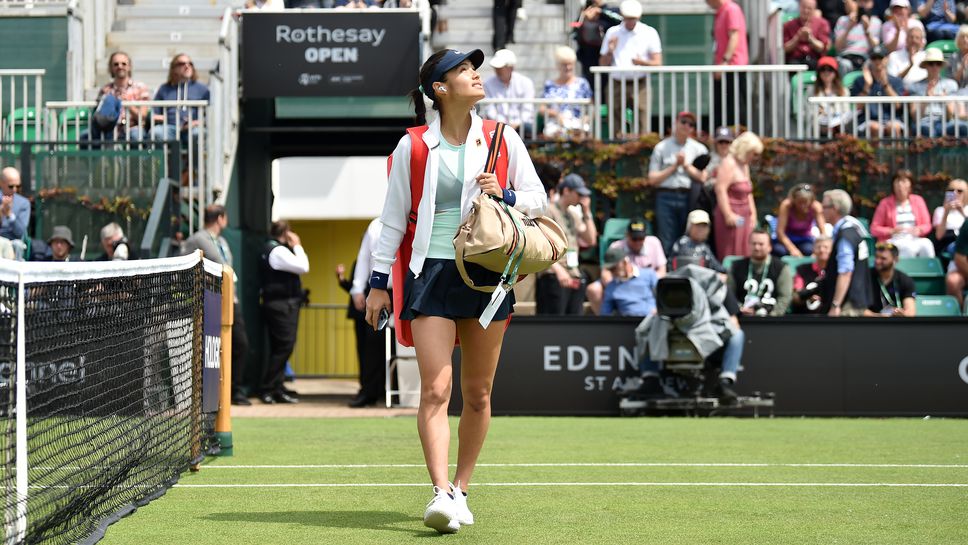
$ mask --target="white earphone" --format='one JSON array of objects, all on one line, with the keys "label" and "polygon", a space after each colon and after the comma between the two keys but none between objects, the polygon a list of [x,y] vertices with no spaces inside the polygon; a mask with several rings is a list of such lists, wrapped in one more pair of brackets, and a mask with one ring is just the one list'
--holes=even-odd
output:
[{"label": "white earphone", "polygon": [[441,85],[439,88],[439,91],[446,92],[447,90],[445,86]]}]

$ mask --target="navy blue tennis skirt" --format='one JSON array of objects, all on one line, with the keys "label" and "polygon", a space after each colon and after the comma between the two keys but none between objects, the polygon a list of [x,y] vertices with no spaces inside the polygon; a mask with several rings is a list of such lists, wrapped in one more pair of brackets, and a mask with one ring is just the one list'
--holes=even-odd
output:
[{"label": "navy blue tennis skirt", "polygon": [[[490,301],[491,293],[479,292],[467,286],[461,277],[454,260],[429,258],[424,261],[422,273],[417,279],[409,269],[404,286],[404,307],[401,312],[401,319],[412,320],[419,316],[436,316],[453,319],[479,318]],[[476,264],[465,262],[468,275],[477,286],[496,286],[500,279],[500,274],[486,269]],[[508,294],[493,317],[493,321],[505,320],[513,311],[514,295],[513,291]]]}]

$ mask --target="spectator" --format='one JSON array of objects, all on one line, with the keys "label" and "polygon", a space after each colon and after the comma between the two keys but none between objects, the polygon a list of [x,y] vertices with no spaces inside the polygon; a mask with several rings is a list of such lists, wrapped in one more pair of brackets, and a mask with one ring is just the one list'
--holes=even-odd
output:
[{"label": "spectator", "polygon": [[953,244],[965,220],[965,212],[968,201],[968,182],[962,179],[955,179],[948,182],[943,205],[936,208],[933,213],[932,222],[934,226],[935,246],[935,254],[939,255],[946,251],[949,246]]},{"label": "spectator", "polygon": [[653,269],[641,269],[634,265],[624,251],[620,247],[608,248],[602,267],[610,272],[613,278],[605,288],[600,314],[604,316],[630,316],[643,317],[653,314],[656,308],[655,289],[658,279]]},{"label": "spectator", "polygon": [[373,0],[336,0],[333,7],[339,9],[365,9],[376,6]]},{"label": "spectator", "polygon": [[517,11],[522,5],[522,0],[493,0],[492,16],[493,28],[492,46],[496,56],[498,51],[506,48],[508,43],[514,43],[514,30],[517,17]]},{"label": "spectator", "polygon": [[[536,281],[536,313],[548,315],[577,315],[582,313],[583,307],[586,281],[582,272],[579,268],[579,247],[594,245],[597,239],[597,231],[590,212],[590,191],[581,177],[574,172],[565,176],[558,186],[558,199],[548,206],[547,215],[559,224],[566,233],[568,245],[565,255],[547,270],[538,274]],[[568,208],[575,205],[580,205],[582,211],[580,220],[576,220]]]},{"label": "spectator", "polygon": [[109,56],[108,65],[112,81],[101,88],[96,99],[99,104],[104,95],[112,95],[122,102],[121,112],[114,127],[107,129],[103,128],[96,120],[92,119],[89,133],[82,135],[81,139],[102,140],[112,140],[116,139],[137,140],[142,139],[142,123],[146,118],[149,109],[145,107],[122,106],[127,101],[145,101],[151,98],[150,91],[147,85],[132,78],[133,65],[128,54],[117,50]]},{"label": "spectator", "polygon": [[899,253],[898,247],[889,242],[878,242],[875,247],[875,260],[874,267],[870,269],[870,273],[872,288],[871,303],[864,315],[875,317],[912,317],[916,315],[916,307],[915,303],[916,291],[914,281],[906,274],[895,269]]},{"label": "spectator", "polygon": [[935,257],[934,246],[929,238],[924,238],[932,231],[931,218],[924,200],[920,195],[912,194],[913,176],[910,170],[902,169],[896,172],[892,179],[892,194],[881,200],[876,208],[871,224],[871,234],[879,241],[888,241],[897,246],[901,257]]},{"label": "spectator", "polygon": [[385,0],[380,7],[385,8],[409,9],[413,7],[413,3],[412,0]]},{"label": "spectator", "polygon": [[[711,216],[716,205],[715,188],[715,182],[721,160],[728,155],[729,146],[735,138],[733,130],[728,127],[718,127],[714,132],[714,146],[712,151],[709,155],[710,159],[704,170],[707,176],[705,183],[692,183],[689,200],[689,210],[701,209]],[[707,244],[715,245],[711,232]]]},{"label": "spectator", "polygon": [[[830,136],[835,133],[842,132],[852,117],[852,112],[848,104],[819,104],[815,107],[810,107],[808,111],[813,118],[811,123],[815,123],[820,130],[822,135]],[[818,80],[807,93],[818,97],[837,97],[850,96],[843,84],[838,69],[838,64],[832,57],[824,56],[818,62]]]},{"label": "spectator", "polygon": [[906,47],[897,49],[889,54],[887,58],[887,68],[888,74],[902,79],[905,89],[909,89],[916,83],[923,81],[927,76],[927,72],[921,65],[926,53],[924,31],[918,27],[914,27],[909,30]]},{"label": "spectator", "polygon": [[839,68],[842,73],[861,69],[871,50],[880,43],[882,22],[879,16],[873,13],[874,0],[859,0],[850,3],[851,11],[837,20],[834,29],[834,45],[838,58]]},{"label": "spectator", "polygon": [[789,307],[792,296],[792,274],[789,266],[779,259],[775,259],[770,255],[771,245],[769,232],[761,229],[754,229],[749,236],[749,256],[734,261],[728,270],[727,284],[732,292],[741,303],[740,313],[747,316],[783,316]]},{"label": "spectator", "polygon": [[780,257],[787,255],[802,257],[813,253],[814,236],[813,231],[815,225],[820,234],[827,232],[824,220],[821,203],[816,200],[812,187],[808,184],[798,184],[790,189],[787,196],[780,204],[777,216],[776,239],[773,245],[773,255]]},{"label": "spectator", "polygon": [[[642,14],[642,7],[638,0],[624,0],[619,7],[623,23],[609,28],[604,35],[599,60],[599,65],[626,68],[637,66],[661,66],[663,62],[661,42],[657,31],[652,27],[640,21]],[[613,90],[609,106],[616,133],[627,133],[624,128],[625,114],[622,106],[624,97],[627,108],[633,108],[637,105],[640,122],[644,125],[650,114],[650,78],[640,72],[613,72],[609,75],[613,83]],[[637,85],[637,95],[634,93]]]},{"label": "spectator", "polygon": [[968,88],[968,25],[961,25],[955,39],[957,51],[953,52],[950,60],[951,72],[952,77],[957,81],[959,88],[963,89]]},{"label": "spectator", "polygon": [[[848,8],[856,8],[856,1],[834,0],[817,0],[817,5],[818,15],[824,18],[827,22],[830,29],[833,29],[840,18],[848,13]],[[832,34],[830,39],[833,40]]]},{"label": "spectator", "polygon": [[[745,17],[741,7],[732,0],[706,0],[707,4],[715,11],[713,30],[715,46],[714,55],[714,65],[744,66],[749,64],[747,29]],[[746,97],[746,78],[743,74],[728,72],[714,74],[714,97],[713,101],[714,115],[712,124],[727,125],[746,123],[745,107]],[[725,108],[721,107],[725,100]]]},{"label": "spectator", "polygon": [[815,0],[799,0],[799,17],[786,22],[783,26],[783,44],[785,55],[785,59],[788,64],[807,64],[812,71],[816,69],[818,59],[826,53],[830,46],[830,26],[817,9]]},{"label": "spectator", "polygon": [[123,261],[133,259],[132,251],[120,225],[114,221],[102,227],[100,234],[102,247],[105,252],[97,261]]},{"label": "spectator", "polygon": [[373,267],[372,253],[376,248],[382,228],[382,224],[379,218],[375,218],[369,224],[363,236],[354,267],[350,289],[351,303],[348,316],[354,319],[357,352],[359,367],[359,380],[360,388],[355,397],[347,404],[352,408],[361,408],[385,399],[386,367],[386,331],[375,331],[365,320],[365,305],[366,297],[369,293],[369,277]]},{"label": "spectator", "polygon": [[[968,123],[959,119],[957,114],[956,103],[950,102],[934,102],[925,104],[910,104],[912,115],[915,120],[919,120],[918,133],[925,136],[938,137],[944,135],[964,137],[968,136]],[[926,80],[911,87],[911,94],[918,96],[945,96],[957,94],[958,86],[954,80],[940,77],[945,63],[944,55],[941,50],[933,48],[926,52],[921,66],[927,70],[928,76]]]},{"label": "spectator", "polygon": [[577,59],[582,65],[582,75],[590,83],[595,82],[590,68],[599,65],[600,53],[602,47],[604,35],[608,29],[622,22],[622,18],[620,14],[610,7],[606,6],[604,0],[586,0],[585,5],[575,23],[573,23],[574,35],[577,45]]},{"label": "spectator", "polygon": [[[546,80],[544,87],[543,97],[559,99],[590,99],[592,95],[591,87],[585,78],[576,76],[576,54],[572,49],[566,46],[558,46],[555,50],[555,62],[559,71],[558,79],[552,80]],[[587,131],[589,121],[583,114],[583,108],[578,105],[554,105],[541,108],[544,116],[544,135],[548,137],[567,136],[570,131]]]},{"label": "spectator", "polygon": [[964,304],[964,292],[966,288],[968,276],[968,229],[960,229],[956,240],[954,244],[954,256],[949,266],[946,277],[946,294],[956,297],[960,309]]},{"label": "spectator", "polygon": [[281,11],[286,9],[285,4],[282,0],[246,0],[244,9],[264,11]]},{"label": "spectator", "polygon": [[[501,49],[496,52],[489,62],[490,66],[495,69],[495,74],[487,79],[484,83],[486,98],[499,100],[504,99],[533,99],[535,95],[534,84],[528,77],[514,71],[517,60],[516,56],[511,50]],[[503,122],[512,127],[524,137],[533,135],[534,104],[518,104],[499,103],[486,105],[485,117]]]},{"label": "spectator", "polygon": [[[645,223],[638,221],[631,221],[624,239],[616,241],[610,244],[608,249],[619,249],[629,258],[630,263],[639,269],[649,269],[654,271],[657,279],[663,277],[667,270],[667,260],[659,239],[653,236],[647,236]],[[600,279],[588,285],[586,297],[594,314],[599,314],[604,289],[610,282],[612,278],[609,268],[602,266]]]},{"label": "spectator", "polygon": [[820,311],[832,317],[847,316],[854,317],[863,315],[870,304],[871,294],[870,276],[867,272],[869,252],[866,239],[867,233],[861,223],[850,214],[852,203],[850,195],[839,189],[824,191],[822,205],[826,221],[834,226],[833,235],[833,258],[828,260],[820,288],[821,304]]},{"label": "spectator", "polygon": [[[153,99],[158,101],[193,100],[210,101],[210,90],[202,83],[197,80],[197,73],[191,59],[187,54],[179,53],[171,61],[166,82],[159,87]],[[155,123],[151,130],[151,139],[156,140],[181,140],[186,144],[189,125],[193,140],[197,139],[198,127],[201,123],[197,107],[190,108],[182,106],[178,107],[155,108],[153,119]]]},{"label": "spectator", "polygon": [[65,262],[70,261],[70,253],[73,249],[75,245],[72,238],[72,233],[69,227],[61,225],[54,226],[51,236],[48,238],[47,243],[51,251],[50,261]]},{"label": "spectator", "polygon": [[926,30],[928,41],[954,39],[959,29],[957,22],[956,4],[955,0],[919,0],[917,4],[917,13]]},{"label": "spectator", "polygon": [[[903,83],[901,79],[887,74],[885,57],[887,53],[883,46],[877,46],[871,52],[869,61],[863,66],[863,77],[856,80],[852,86],[851,91],[851,96],[865,96],[895,97],[903,95]],[[874,104],[861,107],[857,117],[858,131],[877,138],[886,134],[889,137],[902,137],[905,129],[895,106],[887,104],[878,105]]]},{"label": "spectator", "polygon": [[696,124],[696,117],[692,112],[684,111],[678,114],[673,136],[665,138],[656,145],[651,154],[647,182],[651,186],[656,187],[655,210],[658,237],[662,243],[663,251],[668,254],[671,250],[673,243],[684,233],[686,221],[689,210],[689,199],[693,182],[703,183],[706,179],[706,173],[692,165],[697,158],[708,153],[708,149],[693,138]]},{"label": "spectator", "polygon": [[918,27],[924,32],[924,27],[922,23],[916,19],[911,17],[910,0],[891,0],[889,6],[889,16],[886,16],[885,22],[882,26],[881,42],[889,52],[906,48],[907,35],[911,28]]},{"label": "spectator", "polygon": [[0,172],[0,219],[0,237],[10,240],[17,256],[22,256],[24,248],[23,240],[27,233],[28,226],[31,216],[31,204],[28,198],[21,195],[22,183],[20,173],[15,167],[5,167]]},{"label": "spectator", "polygon": [[707,183],[714,181],[717,175],[718,168],[722,161],[728,154],[730,145],[735,139],[735,134],[732,128],[723,126],[716,128],[714,135],[714,147],[710,154],[710,161],[705,170],[708,172]]},{"label": "spectator", "polygon": [[[203,219],[203,228],[190,236],[185,242],[182,248],[182,254],[188,254],[200,249],[205,258],[220,264],[234,267],[233,255],[227,241],[222,234],[228,226],[228,216],[224,206],[216,204],[205,207]],[[244,390],[246,361],[249,350],[249,343],[238,293],[239,288],[236,275],[235,291],[232,295],[234,302],[231,348],[231,405],[247,406],[251,405]]]},{"label": "spectator", "polygon": [[284,389],[284,377],[286,364],[293,351],[297,336],[299,310],[305,300],[305,294],[302,288],[300,276],[309,272],[309,262],[299,236],[291,230],[289,223],[285,221],[275,221],[270,227],[270,238],[261,257],[262,265],[262,309],[269,336],[269,361],[261,379],[259,397],[264,404],[285,403],[290,404],[298,402],[298,398]]},{"label": "spectator", "polygon": [[715,190],[717,205],[714,211],[714,233],[718,257],[722,259],[730,255],[749,255],[748,247],[749,235],[755,227],[757,215],[750,172],[750,164],[758,159],[763,150],[762,142],[757,135],[751,132],[744,132],[729,147],[729,154],[720,165],[715,184]]},{"label": "spectator", "polygon": [[710,216],[705,210],[694,210],[689,213],[686,232],[673,246],[672,251],[673,269],[677,270],[687,264],[696,264],[713,270],[722,274],[726,274],[726,269],[717,258],[707,242],[710,232]]},{"label": "spectator", "polygon": [[803,263],[797,266],[794,272],[791,306],[792,312],[796,314],[817,314],[821,306],[821,300],[819,286],[825,276],[827,264],[832,252],[832,239],[825,235],[819,235],[814,242],[813,253],[814,261],[810,263]]}]

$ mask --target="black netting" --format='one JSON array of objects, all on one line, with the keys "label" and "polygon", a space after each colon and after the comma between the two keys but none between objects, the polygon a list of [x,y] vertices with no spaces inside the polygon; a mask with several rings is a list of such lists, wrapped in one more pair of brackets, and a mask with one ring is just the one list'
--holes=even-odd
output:
[{"label": "black netting", "polygon": [[[28,488],[26,536],[20,543],[62,544],[97,541],[106,525],[164,492],[193,461],[198,461],[203,454],[201,406],[201,334],[203,269],[200,264],[188,270],[86,280],[25,283],[25,328],[27,384]],[[17,521],[14,398],[16,307],[15,286],[0,284],[0,355],[4,363],[0,407],[6,417],[3,438],[5,498],[5,528],[8,542],[12,542]]]}]

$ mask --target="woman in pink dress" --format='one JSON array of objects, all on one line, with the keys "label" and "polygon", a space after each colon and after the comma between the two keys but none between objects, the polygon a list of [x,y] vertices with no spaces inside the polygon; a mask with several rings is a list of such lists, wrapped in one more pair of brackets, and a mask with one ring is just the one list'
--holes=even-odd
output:
[{"label": "woman in pink dress", "polygon": [[730,255],[748,256],[748,236],[755,226],[757,214],[753,197],[749,166],[751,162],[756,160],[763,151],[763,144],[755,133],[745,132],[734,140],[730,146],[728,155],[720,164],[714,188],[717,198],[717,205],[714,211],[715,240],[717,257],[722,259]]}]

